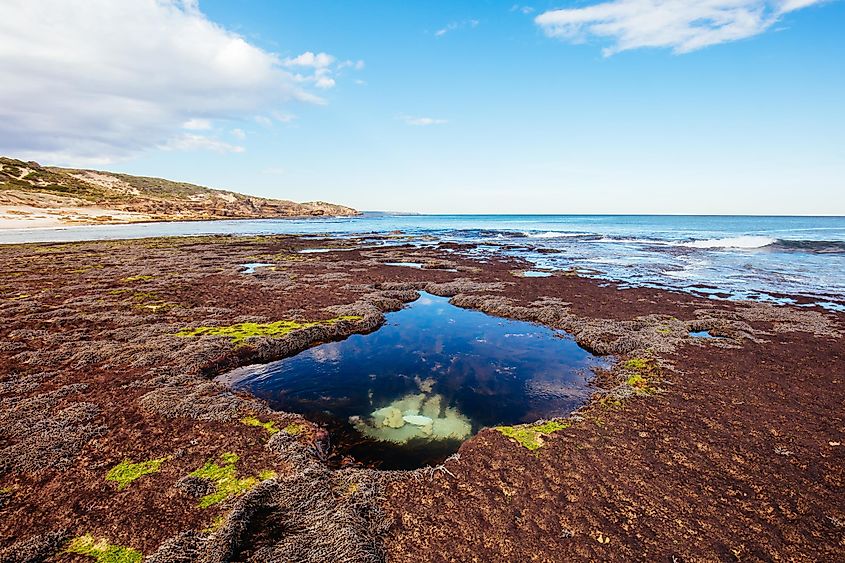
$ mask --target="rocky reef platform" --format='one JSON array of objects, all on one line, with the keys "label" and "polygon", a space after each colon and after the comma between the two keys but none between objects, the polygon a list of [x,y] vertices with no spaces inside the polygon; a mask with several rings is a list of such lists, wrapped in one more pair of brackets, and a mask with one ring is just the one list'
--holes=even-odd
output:
[{"label": "rocky reef platform", "polygon": [[[113,560],[128,561],[535,561],[842,560],[845,556],[845,409],[845,316],[813,308],[708,299],[655,289],[628,288],[562,271],[543,277],[523,277],[533,266],[517,259],[475,253],[469,245],[405,246],[395,234],[386,246],[373,247],[371,240],[300,237],[200,237],[0,246],[0,562]],[[212,380],[239,366],[287,358],[314,345],[378,329],[386,314],[417,298],[419,290],[447,297],[457,306],[565,330],[585,349],[614,360],[595,375],[590,401],[570,416],[481,430],[442,465],[411,471],[378,471],[357,465],[332,470],[331,436],[300,414],[274,411],[266,403]],[[362,424],[425,433],[435,397],[421,391],[420,405],[394,405],[385,411]],[[420,264],[419,269],[385,265],[398,262]],[[245,276],[247,263],[264,264]],[[692,337],[701,330],[719,338]]]}]

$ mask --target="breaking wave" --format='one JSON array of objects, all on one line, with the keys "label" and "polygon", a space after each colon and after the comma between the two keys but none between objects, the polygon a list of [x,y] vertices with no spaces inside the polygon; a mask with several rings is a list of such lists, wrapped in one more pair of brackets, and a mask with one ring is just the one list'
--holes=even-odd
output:
[{"label": "breaking wave", "polygon": [[819,254],[841,254],[845,253],[845,241],[802,240],[778,240],[772,247],[785,251],[807,252]]},{"label": "breaking wave", "polygon": [[806,252],[820,254],[840,254],[845,253],[845,241],[801,240],[790,240],[780,239],[764,236],[747,235],[743,236],[715,239],[699,240],[681,243],[680,246],[702,249],[756,249],[765,248],[771,250],[775,250],[791,252]]},{"label": "breaking wave", "polygon": [[590,236],[583,233],[572,232],[552,231],[548,231],[546,232],[540,232],[526,233],[525,236],[532,238],[574,238],[579,237]]},{"label": "breaking wave", "polygon": [[744,236],[732,237],[715,239],[699,240],[681,243],[680,245],[685,247],[705,249],[717,248],[754,249],[766,247],[775,244],[779,240],[774,238],[763,236],[746,235]]}]

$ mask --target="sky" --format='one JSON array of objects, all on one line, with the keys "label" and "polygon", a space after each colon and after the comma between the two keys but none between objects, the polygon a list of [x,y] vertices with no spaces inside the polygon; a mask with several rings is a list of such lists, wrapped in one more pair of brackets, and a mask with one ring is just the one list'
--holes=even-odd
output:
[{"label": "sky", "polygon": [[491,1],[155,0],[0,0],[0,154],[55,165],[86,167],[179,180],[266,197],[342,203],[359,209],[436,213],[572,213],[845,214],[845,2],[838,0],[597,0],[515,3]]}]

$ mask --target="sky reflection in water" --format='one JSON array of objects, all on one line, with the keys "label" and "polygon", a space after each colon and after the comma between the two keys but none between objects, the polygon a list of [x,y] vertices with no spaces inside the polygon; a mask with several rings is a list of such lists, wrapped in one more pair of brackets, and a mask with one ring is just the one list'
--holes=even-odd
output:
[{"label": "sky reflection in water", "polygon": [[[320,345],[294,356],[271,364],[241,367],[227,376],[236,388],[245,388],[268,401],[275,409],[300,413],[329,426],[335,437],[335,446],[359,460],[390,468],[408,468],[437,462],[457,450],[461,440],[414,439],[401,445],[365,438],[349,424],[349,417],[369,418],[374,411],[403,398],[424,392],[428,398],[440,394],[443,411],[451,407],[471,421],[473,433],[486,426],[526,422],[567,414],[584,402],[589,394],[590,367],[603,362],[585,351],[564,333],[538,325],[499,318],[453,306],[446,299],[423,293],[421,298],[400,311],[388,314],[385,326],[368,335],[354,335],[342,341]],[[419,383],[430,378],[429,385]]]}]

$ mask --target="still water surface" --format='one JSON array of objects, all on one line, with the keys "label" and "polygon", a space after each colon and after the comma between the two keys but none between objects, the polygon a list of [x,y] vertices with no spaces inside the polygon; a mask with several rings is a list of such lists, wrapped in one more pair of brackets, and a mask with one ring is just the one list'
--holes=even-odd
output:
[{"label": "still water surface", "polygon": [[592,367],[606,363],[579,347],[568,334],[539,325],[504,319],[453,306],[447,299],[423,293],[420,298],[400,311],[388,314],[385,326],[367,335],[354,335],[342,341],[323,344],[281,361],[239,368],[223,376],[235,388],[247,390],[268,401],[273,408],[301,414],[330,428],[338,452],[386,469],[411,468],[440,462],[458,449],[460,443],[483,427],[524,422],[565,415],[584,403],[590,392],[588,385]]}]

